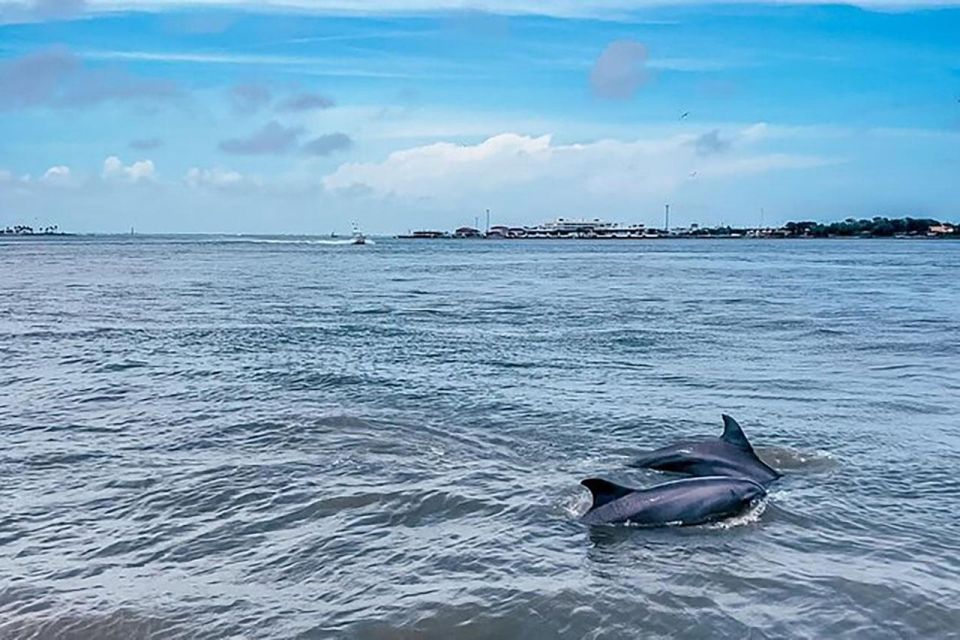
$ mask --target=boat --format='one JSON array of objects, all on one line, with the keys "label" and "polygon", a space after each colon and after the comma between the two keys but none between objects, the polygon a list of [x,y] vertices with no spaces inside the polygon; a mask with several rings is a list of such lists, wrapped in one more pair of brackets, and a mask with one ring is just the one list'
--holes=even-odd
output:
[{"label": "boat", "polygon": [[358,225],[354,222],[353,228],[352,237],[349,244],[359,245],[363,245],[367,243],[365,235],[359,230]]}]

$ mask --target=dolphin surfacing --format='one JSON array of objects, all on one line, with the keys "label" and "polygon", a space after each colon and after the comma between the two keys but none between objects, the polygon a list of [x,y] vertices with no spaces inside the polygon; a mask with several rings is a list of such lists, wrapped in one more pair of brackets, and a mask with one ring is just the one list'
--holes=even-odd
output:
[{"label": "dolphin surfacing", "polygon": [[763,486],[749,479],[717,476],[676,480],[645,489],[632,489],[596,477],[584,480],[580,483],[589,489],[593,497],[593,503],[590,509],[581,517],[581,521],[589,525],[601,524],[629,523],[647,526],[679,525],[684,526],[704,524],[740,514],[756,501],[767,495]]},{"label": "dolphin surfacing", "polygon": [[633,462],[631,466],[646,468],[695,476],[722,476],[746,478],[766,486],[781,477],[780,473],[763,462],[756,454],[739,424],[732,417],[723,414],[724,430],[719,439],[681,441],[663,448],[652,451]]}]

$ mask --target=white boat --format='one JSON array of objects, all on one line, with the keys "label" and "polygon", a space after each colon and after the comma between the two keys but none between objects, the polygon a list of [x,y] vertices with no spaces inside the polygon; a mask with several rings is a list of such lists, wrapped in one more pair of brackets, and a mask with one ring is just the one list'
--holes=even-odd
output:
[{"label": "white boat", "polygon": [[359,229],[357,224],[354,222],[352,236],[350,244],[359,245],[363,245],[367,243],[366,237],[364,235]]}]

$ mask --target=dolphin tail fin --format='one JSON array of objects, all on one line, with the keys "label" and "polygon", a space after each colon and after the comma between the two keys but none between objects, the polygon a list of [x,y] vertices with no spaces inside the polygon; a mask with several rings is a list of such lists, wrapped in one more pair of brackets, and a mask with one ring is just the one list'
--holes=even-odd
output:
[{"label": "dolphin tail fin", "polygon": [[727,443],[747,451],[752,451],[753,449],[738,422],[729,415],[723,414],[724,431],[720,439]]},{"label": "dolphin tail fin", "polygon": [[590,478],[581,481],[581,485],[585,486],[592,493],[593,503],[590,510],[594,510],[608,503],[623,497],[635,491],[635,490],[601,479],[595,478]]}]

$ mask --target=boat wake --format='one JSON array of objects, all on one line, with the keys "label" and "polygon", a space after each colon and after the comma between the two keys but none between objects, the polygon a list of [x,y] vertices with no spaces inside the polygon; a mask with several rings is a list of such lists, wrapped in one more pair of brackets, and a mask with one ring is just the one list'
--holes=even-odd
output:
[{"label": "boat wake", "polygon": [[368,238],[364,238],[362,242],[359,242],[354,239],[334,240],[318,240],[313,242],[313,244],[336,246],[359,245],[372,245],[376,243]]},{"label": "boat wake", "polygon": [[264,244],[297,245],[336,246],[367,245],[374,245],[375,242],[366,237],[363,242],[358,242],[354,239],[322,240],[324,239],[281,239],[259,238],[232,238],[217,241],[251,244]]}]

